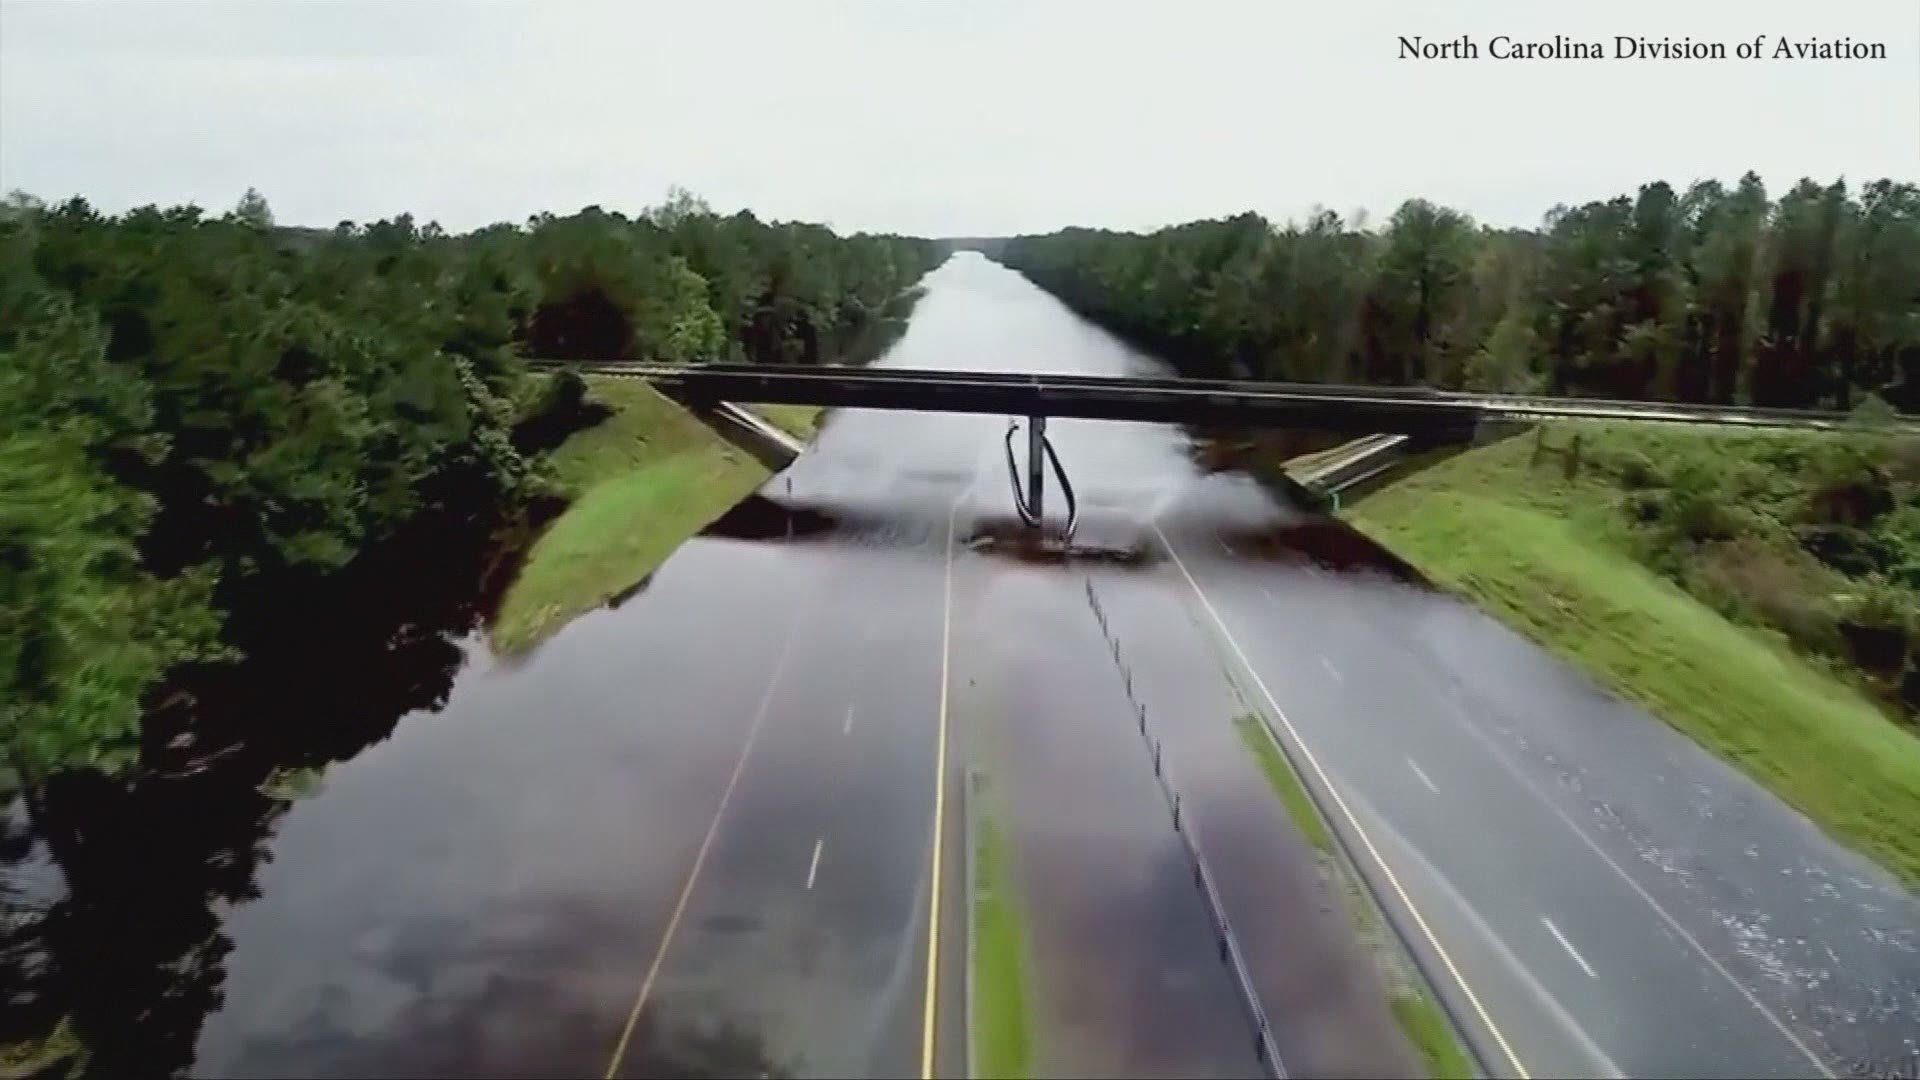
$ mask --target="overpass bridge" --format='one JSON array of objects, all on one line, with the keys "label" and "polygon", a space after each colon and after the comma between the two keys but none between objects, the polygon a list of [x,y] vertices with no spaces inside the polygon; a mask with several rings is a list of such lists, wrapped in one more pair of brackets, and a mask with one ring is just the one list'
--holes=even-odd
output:
[{"label": "overpass bridge", "polygon": [[[1838,412],[1460,392],[1419,388],[1222,380],[1137,378],[944,370],[710,364],[586,363],[543,362],[589,373],[647,379],[664,390],[692,400],[1105,419],[1229,426],[1288,426],[1355,434],[1447,435],[1487,420],[1584,419],[1700,423],[1753,428],[1840,429],[1849,422],[1848,414]],[[1920,418],[1911,418],[1903,426],[1920,433]]]},{"label": "overpass bridge", "polygon": [[[1454,392],[1421,388],[1219,380],[1110,377],[947,370],[709,364],[581,363],[542,361],[537,366],[644,379],[676,398],[707,406],[724,402],[990,414],[1027,418],[1027,486],[1022,494],[1013,448],[1017,420],[1007,428],[1007,457],[1017,510],[1029,525],[1039,525],[1046,467],[1050,464],[1068,502],[1070,535],[1075,507],[1071,486],[1044,430],[1049,417],[1065,417],[1243,427],[1294,427],[1357,435],[1389,433],[1443,441],[1469,440],[1482,421],[1564,419],[1710,424],[1729,427],[1839,431],[1851,421],[1841,412]],[[1920,434],[1920,417],[1902,417],[1898,428]]]}]

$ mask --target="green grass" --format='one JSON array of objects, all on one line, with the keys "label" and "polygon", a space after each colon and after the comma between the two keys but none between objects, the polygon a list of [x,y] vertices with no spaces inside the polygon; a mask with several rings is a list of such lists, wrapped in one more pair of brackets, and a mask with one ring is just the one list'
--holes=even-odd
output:
[{"label": "green grass", "polygon": [[615,409],[611,417],[571,436],[548,457],[555,477],[572,502],[535,542],[515,581],[508,587],[490,632],[493,645],[505,654],[525,650],[581,613],[594,609],[651,573],[683,542],[750,493],[769,476],[766,468],[640,380],[589,377],[592,398]]},{"label": "green grass", "polygon": [[1012,854],[1001,830],[985,815],[976,820],[977,831],[972,940],[974,971],[971,1059],[974,1075],[996,1078],[1020,1078],[1030,1076],[1032,1043],[1026,1000],[1027,969],[1025,928],[1011,874]]},{"label": "green grass", "polygon": [[1283,757],[1264,721],[1258,716],[1247,714],[1235,717],[1234,724],[1243,741],[1254,755],[1274,792],[1301,833],[1315,849],[1325,854],[1333,853],[1332,840],[1325,823],[1291,766]]},{"label": "green grass", "polygon": [[1398,1023],[1425,1061],[1430,1077],[1449,1080],[1476,1076],[1476,1070],[1461,1045],[1448,1019],[1429,995],[1415,991],[1401,991],[1393,994],[1388,1003]]},{"label": "green grass", "polygon": [[[52,1029],[42,1036],[9,1043],[0,1043],[0,1077],[25,1077],[43,1075],[83,1075],[89,1055],[86,1046],[75,1032],[70,1017],[63,1017]],[[66,1062],[66,1069],[53,1068],[61,1062]]]},{"label": "green grass", "polygon": [[[1475,1072],[1449,1019],[1413,976],[1402,970],[1404,963],[1385,954],[1396,949],[1370,898],[1355,881],[1346,880],[1347,908],[1356,933],[1379,964],[1390,985],[1389,1006],[1399,1026],[1426,1063],[1429,1075],[1436,1078],[1469,1077]],[[1260,766],[1274,792],[1295,825],[1318,853],[1323,869],[1345,880],[1348,876],[1334,861],[1336,856],[1329,828],[1288,761],[1283,757],[1264,721],[1258,715],[1246,714],[1235,717],[1234,726]]]},{"label": "green grass", "polygon": [[[1557,463],[1530,466],[1531,437],[1521,437],[1458,456],[1363,499],[1347,513],[1352,523],[1445,586],[1465,596],[1742,769],[1833,834],[1882,863],[1911,887],[1920,887],[1920,741],[1898,727],[1851,685],[1792,653],[1779,639],[1730,622],[1632,558],[1602,478],[1566,480]],[[1743,448],[1749,460],[1790,449],[1784,442]],[[1620,435],[1603,429],[1583,445],[1599,448]]]}]

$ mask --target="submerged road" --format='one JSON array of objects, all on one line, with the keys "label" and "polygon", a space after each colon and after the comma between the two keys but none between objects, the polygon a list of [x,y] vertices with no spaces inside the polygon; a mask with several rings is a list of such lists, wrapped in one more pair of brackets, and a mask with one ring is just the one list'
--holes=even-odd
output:
[{"label": "submerged road", "polygon": [[[1293,755],[1416,958],[1497,1075],[1838,1075],[1920,1050],[1920,903],[1657,720],[1611,699],[1484,616],[1373,570],[1369,556],[1238,474],[1205,472],[1186,433],[1164,426],[1068,419],[1049,429],[1082,497],[1084,554],[1064,563],[1020,555],[994,418],[848,411],[832,415],[814,449],[617,604],[579,620],[526,659],[498,662],[476,643],[444,709],[406,718],[391,738],[330,771],[269,838],[257,898],[223,912],[225,995],[199,1032],[195,1072],[210,1075],[961,1075],[964,1061],[965,818],[989,814],[1007,833],[1028,931],[1036,1066],[1045,1074],[1253,1075],[1259,1067],[1113,660],[1084,596],[1099,590],[1132,669],[1132,695],[1152,713],[1291,1070],[1298,1075],[1405,1073],[1415,1068],[1381,995],[1403,973],[1352,936],[1320,857],[1292,829],[1232,727],[1237,716],[1258,715]],[[888,366],[1149,375],[1165,373],[1009,271],[965,254],[940,268]],[[1299,556],[1333,544],[1352,565],[1337,571]]]}]

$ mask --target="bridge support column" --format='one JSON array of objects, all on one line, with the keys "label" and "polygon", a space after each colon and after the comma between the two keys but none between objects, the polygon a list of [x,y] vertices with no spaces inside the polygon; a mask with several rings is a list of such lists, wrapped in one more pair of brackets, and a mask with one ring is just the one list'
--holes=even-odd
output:
[{"label": "bridge support column", "polygon": [[1045,436],[1046,416],[1034,415],[1029,417],[1028,425],[1029,445],[1029,475],[1028,496],[1029,506],[1036,523],[1043,517],[1043,490],[1045,466]]}]

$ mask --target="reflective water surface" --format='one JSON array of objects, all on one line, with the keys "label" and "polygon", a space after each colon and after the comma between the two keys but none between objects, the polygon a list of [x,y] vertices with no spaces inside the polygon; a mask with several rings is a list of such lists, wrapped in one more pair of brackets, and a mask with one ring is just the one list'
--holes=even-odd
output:
[{"label": "reflective water surface", "polygon": [[[4,880],[20,916],[6,958],[26,992],[9,1021],[71,1015],[93,1038],[99,1068],[235,1075],[900,1075],[918,1073],[923,1046],[937,736],[945,709],[952,769],[969,777],[967,808],[1006,827],[1028,926],[1038,1064],[1047,1073],[1253,1074],[1259,1066],[1135,718],[1145,705],[1292,1071],[1379,1075],[1416,1068],[1384,1004],[1412,962],[1356,940],[1329,864],[1290,828],[1233,721],[1261,713],[1307,745],[1509,1044],[1495,1073],[1795,1075],[1911,1052],[1920,1009],[1920,903],[1666,727],[1619,703],[1341,527],[1301,512],[1176,427],[1057,419],[1049,429],[1083,504],[1073,550],[1038,548],[1015,522],[1001,451],[1005,418],[846,411],[830,417],[815,447],[627,594],[511,663],[491,657],[474,632],[479,597],[447,594],[415,612],[362,616],[190,703],[276,734],[127,787],[74,777],[10,808]],[[886,365],[1114,374],[1161,370],[1007,270],[965,253],[941,268]],[[335,620],[319,597],[288,601],[284,619]],[[942,922],[942,956],[961,956],[965,928]],[[1091,586],[1111,617],[1105,634],[1087,605]],[[468,594],[480,568],[449,565]]]}]

